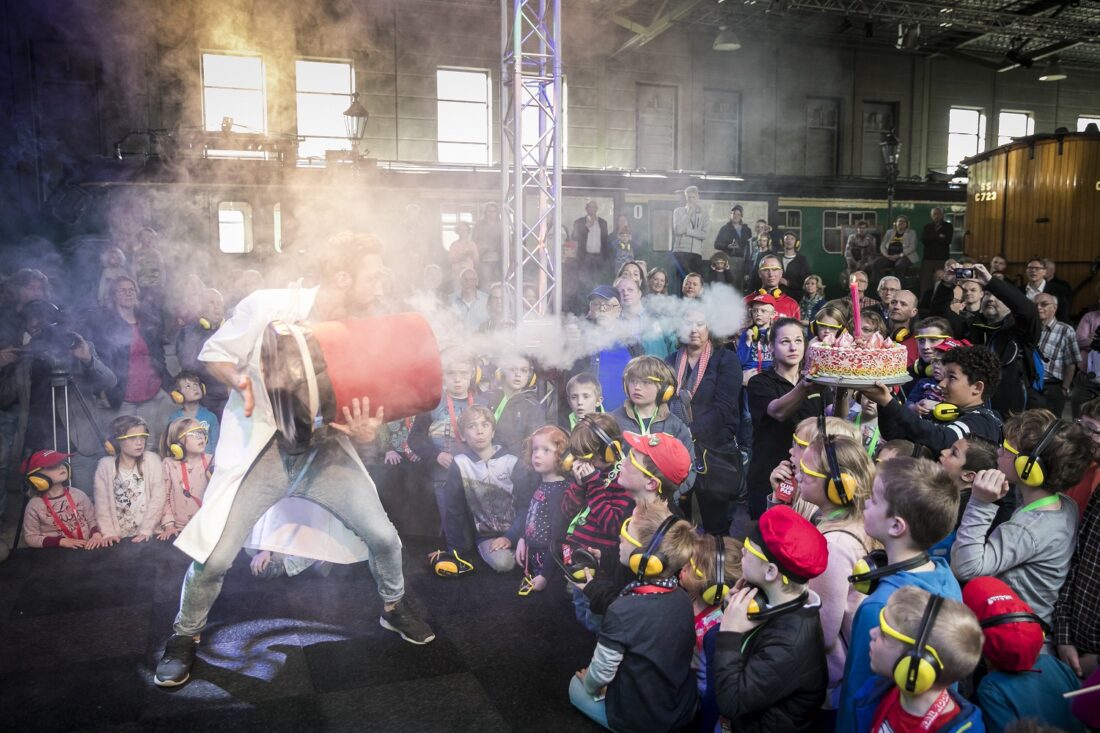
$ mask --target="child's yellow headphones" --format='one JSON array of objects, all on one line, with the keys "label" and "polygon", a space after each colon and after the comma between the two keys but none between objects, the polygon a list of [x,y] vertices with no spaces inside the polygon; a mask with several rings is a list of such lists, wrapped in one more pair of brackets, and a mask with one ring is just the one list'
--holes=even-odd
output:
[{"label": "child's yellow headphones", "polygon": [[700,596],[704,603],[710,606],[716,606],[723,602],[730,589],[725,582],[724,570],[725,548],[723,536],[715,535],[715,566],[714,577],[701,592]]},{"label": "child's yellow headphones", "polygon": [[[35,475],[45,470],[43,468],[35,468],[26,475],[26,479],[29,485],[35,490],[39,492],[44,492],[50,489],[53,484],[53,480],[46,476]],[[71,475],[71,465],[67,461],[48,467],[53,468],[59,465],[64,465],[69,468]]]},{"label": "child's yellow headphones", "polygon": [[[169,394],[174,402],[177,404],[183,404],[185,400],[183,393],[178,389],[173,389]],[[206,388],[204,382],[198,380],[202,395],[206,396]]]},{"label": "child's yellow headphones", "polygon": [[[604,462],[613,465],[622,460],[624,453],[621,442],[612,438],[597,424],[587,416],[579,422],[586,423],[600,442],[603,449],[602,455]],[[576,460],[589,461],[595,457],[596,453],[592,452],[583,455],[575,456],[570,452],[563,457],[561,463],[563,470],[571,471],[573,465]]]},{"label": "child's yellow headphones", "polygon": [[940,421],[947,422],[953,421],[957,419],[961,416],[962,412],[958,406],[951,403],[942,402],[935,405],[932,410],[932,414],[935,419]]},{"label": "child's yellow headphones", "polygon": [[892,334],[891,337],[895,342],[900,343],[904,342],[910,335],[910,330],[905,326],[897,328]]},{"label": "child's yellow headphones", "polygon": [[[658,407],[670,401],[675,395],[675,385],[663,378],[658,376],[647,376],[645,380],[654,382],[658,384],[658,389],[656,399],[656,404]],[[624,372],[623,383],[624,392],[629,395],[628,380]]]},{"label": "child's yellow headphones", "polygon": [[[215,324],[208,319],[204,317],[199,317],[197,321],[198,325],[205,330],[209,331],[215,329]],[[218,321],[217,326],[222,325]]]},{"label": "child's yellow headphones", "polygon": [[944,667],[938,652],[928,643],[934,623],[943,602],[943,596],[932,594],[925,607],[915,639],[904,634],[890,626],[885,617],[885,607],[880,610],[879,619],[880,630],[886,635],[909,646],[909,650],[898,658],[893,669],[893,678],[896,685],[902,690],[912,695],[922,694],[932,688]]},{"label": "child's yellow headphones", "polygon": [[[528,381],[523,388],[527,389],[534,388],[537,382],[537,372],[532,368],[530,372],[530,376]],[[498,367],[493,374],[498,383],[502,383],[504,380],[503,371]],[[475,371],[475,383],[480,382],[481,371],[479,365]]]},{"label": "child's yellow headphones", "polygon": [[636,579],[640,581],[661,576],[668,566],[668,560],[659,550],[661,544],[667,531],[679,520],[675,515],[669,515],[659,526],[648,543],[644,546],[635,538],[630,535],[628,528],[632,517],[627,517],[624,521],[620,533],[622,537],[635,546],[629,558],[628,565],[631,571],[635,573]]},{"label": "child's yellow headphones", "polygon": [[1061,419],[1055,419],[1048,427],[1035,447],[1025,453],[1017,450],[1006,439],[1003,443],[1004,449],[1014,455],[1014,466],[1021,482],[1030,487],[1041,487],[1047,479],[1047,466],[1041,458],[1041,454],[1054,438],[1057,431],[1064,423]]},{"label": "child's yellow headphones", "polygon": [[858,483],[855,477],[841,467],[837,454],[834,436],[830,435],[827,430],[827,422],[824,415],[819,415],[818,422],[819,431],[822,436],[829,474],[825,474],[807,469],[803,461],[800,466],[803,472],[809,475],[826,480],[826,496],[832,504],[843,507],[849,506],[854,499],[858,487]]},{"label": "child's yellow headphones", "polygon": [[201,422],[196,425],[181,432],[174,442],[169,443],[167,450],[171,457],[177,460],[182,460],[186,454],[183,443],[186,435],[193,432],[201,432],[209,434],[209,426],[206,422]]},{"label": "child's yellow headphones", "polygon": [[875,592],[880,583],[881,579],[903,571],[919,567],[930,561],[927,553],[922,553],[907,560],[892,564],[888,563],[887,551],[877,548],[854,564],[852,574],[848,579],[855,589],[861,593],[868,595]]}]

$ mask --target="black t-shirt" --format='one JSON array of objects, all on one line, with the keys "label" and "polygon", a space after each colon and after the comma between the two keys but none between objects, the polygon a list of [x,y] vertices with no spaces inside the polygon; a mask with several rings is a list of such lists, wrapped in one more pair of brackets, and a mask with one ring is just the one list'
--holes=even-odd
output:
[{"label": "black t-shirt", "polygon": [[690,722],[695,712],[697,693],[691,664],[695,643],[694,616],[691,602],[686,592],[680,588],[667,592],[650,594],[634,592],[613,602],[604,617],[598,643],[623,652],[623,658],[616,675],[609,685],[606,700],[607,717],[611,728],[620,733],[678,730]]},{"label": "black t-shirt", "polygon": [[747,478],[747,486],[750,515],[755,519],[767,509],[766,500],[771,491],[769,477],[773,469],[783,460],[788,459],[794,430],[800,420],[822,414],[822,400],[829,397],[814,393],[800,405],[797,411],[790,419],[780,422],[771,417],[767,411],[769,403],[785,395],[795,386],[776,373],[773,367],[751,377],[746,389],[748,404],[752,419],[753,433],[753,443]]}]

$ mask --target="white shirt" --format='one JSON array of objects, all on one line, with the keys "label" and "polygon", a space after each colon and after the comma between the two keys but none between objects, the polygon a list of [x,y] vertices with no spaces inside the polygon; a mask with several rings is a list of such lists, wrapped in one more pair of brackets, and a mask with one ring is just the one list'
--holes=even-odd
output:
[{"label": "white shirt", "polygon": [[599,254],[601,250],[601,232],[598,220],[593,224],[588,225],[588,231],[586,243],[586,252],[589,254]]},{"label": "white shirt", "polygon": [[1037,295],[1045,291],[1046,280],[1041,280],[1039,288],[1034,288],[1029,282],[1027,285],[1025,291],[1026,296],[1028,299],[1033,301]]}]

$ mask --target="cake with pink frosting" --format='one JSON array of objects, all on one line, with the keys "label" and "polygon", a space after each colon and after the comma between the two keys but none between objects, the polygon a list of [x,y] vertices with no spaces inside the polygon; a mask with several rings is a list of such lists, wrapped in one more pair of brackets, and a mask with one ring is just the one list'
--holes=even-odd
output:
[{"label": "cake with pink frosting", "polygon": [[847,332],[836,338],[832,332],[825,334],[825,340],[812,342],[809,346],[807,356],[807,375],[812,378],[828,379],[846,382],[872,383],[876,381],[895,382],[908,380],[907,361],[907,348],[875,332],[867,339],[854,340]]}]

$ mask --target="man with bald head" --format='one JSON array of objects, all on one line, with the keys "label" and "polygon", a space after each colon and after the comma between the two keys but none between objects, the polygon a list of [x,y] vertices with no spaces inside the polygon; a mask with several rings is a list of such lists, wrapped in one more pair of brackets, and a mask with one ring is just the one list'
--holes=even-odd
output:
[{"label": "man with bald head", "polygon": [[913,322],[918,314],[918,297],[910,290],[898,290],[886,305],[888,316],[888,326],[891,331],[891,338],[905,346],[907,350],[907,362],[910,367],[918,357],[918,350],[912,327]]}]

